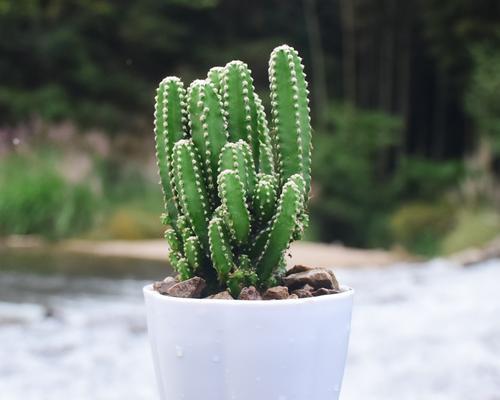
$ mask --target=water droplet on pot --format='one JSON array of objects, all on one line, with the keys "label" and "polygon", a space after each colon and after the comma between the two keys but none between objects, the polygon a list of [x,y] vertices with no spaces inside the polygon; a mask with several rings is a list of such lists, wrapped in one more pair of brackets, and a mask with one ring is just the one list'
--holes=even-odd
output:
[{"label": "water droplet on pot", "polygon": [[214,355],[212,358],[212,361],[215,363],[219,363],[220,361],[220,357],[218,355]]},{"label": "water droplet on pot", "polygon": [[283,395],[280,395],[278,398],[278,400],[287,400],[287,397]]},{"label": "water droplet on pot", "polygon": [[184,356],[184,352],[182,347],[178,345],[176,347],[176,355],[178,358],[182,358]]},{"label": "water droplet on pot", "polygon": [[259,382],[263,379],[259,376],[258,376],[255,378],[256,382]]}]

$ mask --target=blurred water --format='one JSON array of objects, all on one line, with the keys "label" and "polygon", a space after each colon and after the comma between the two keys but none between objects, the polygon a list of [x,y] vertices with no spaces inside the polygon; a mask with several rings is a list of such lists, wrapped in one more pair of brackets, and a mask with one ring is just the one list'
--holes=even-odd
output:
[{"label": "blurred water", "polygon": [[[466,270],[442,261],[419,265],[400,265],[382,269],[339,270],[339,281],[356,289],[356,300],[349,356],[341,400],[500,400],[500,261],[492,261]],[[147,279],[113,279],[98,277],[22,274],[4,269],[0,274],[0,400],[152,400],[157,398],[153,372],[147,340],[141,289]]]}]

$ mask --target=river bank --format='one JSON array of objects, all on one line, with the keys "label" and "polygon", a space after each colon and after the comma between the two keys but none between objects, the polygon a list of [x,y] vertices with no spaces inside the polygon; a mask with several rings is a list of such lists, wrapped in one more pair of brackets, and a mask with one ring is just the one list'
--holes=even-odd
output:
[{"label": "river bank", "polygon": [[[13,236],[0,241],[0,247],[12,250],[45,250],[51,252],[86,255],[99,257],[120,258],[166,262],[169,249],[165,240],[107,241],[67,240],[55,243],[49,243],[34,237]],[[304,264],[322,267],[338,268],[368,266],[382,267],[405,261],[409,261],[413,258],[402,252],[391,251],[379,249],[359,249],[346,247],[341,245],[304,242],[294,242],[288,253],[287,261],[289,265]]]},{"label": "river bank", "polygon": [[[67,257],[78,257],[86,264],[92,263],[93,258],[107,259],[110,265],[126,264],[130,266],[135,262],[154,264],[159,265],[168,264],[169,247],[164,239],[144,240],[86,240],[78,239],[49,242],[33,236],[12,236],[7,238],[0,239],[0,252],[8,252],[36,257],[40,254],[59,257],[63,260]],[[385,267],[400,263],[420,262],[425,261],[402,251],[378,249],[362,249],[347,247],[340,244],[329,244],[300,241],[292,243],[287,255],[287,263],[289,267],[299,264],[336,269],[341,268],[366,267]],[[455,264],[465,266],[473,265],[493,259],[500,258],[500,236],[481,247],[472,248],[445,256],[449,261]]]}]

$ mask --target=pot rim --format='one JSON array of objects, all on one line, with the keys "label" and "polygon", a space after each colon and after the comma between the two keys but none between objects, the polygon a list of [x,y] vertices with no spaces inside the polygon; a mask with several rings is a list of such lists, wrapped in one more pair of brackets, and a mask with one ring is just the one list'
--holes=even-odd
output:
[{"label": "pot rim", "polygon": [[353,288],[343,285],[339,285],[342,292],[338,293],[314,297],[280,300],[241,300],[235,299],[231,300],[223,299],[210,299],[204,298],[200,299],[194,298],[182,298],[163,295],[153,289],[153,284],[149,284],[143,287],[144,296],[156,299],[156,301],[171,302],[183,304],[189,304],[224,305],[232,307],[258,306],[261,307],[283,307],[302,304],[315,304],[330,301],[341,301],[347,298],[352,298],[355,292]]}]

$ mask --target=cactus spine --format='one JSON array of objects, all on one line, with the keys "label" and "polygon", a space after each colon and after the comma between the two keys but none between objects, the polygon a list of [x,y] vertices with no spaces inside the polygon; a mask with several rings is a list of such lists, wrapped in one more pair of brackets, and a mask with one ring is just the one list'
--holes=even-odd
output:
[{"label": "cactus spine", "polygon": [[224,67],[214,67],[209,71],[206,80],[195,80],[186,92],[180,78],[168,77],[161,82],[157,91],[155,114],[156,149],[160,178],[166,205],[165,223],[171,227],[164,233],[170,249],[170,262],[184,280],[197,274],[213,281],[208,284],[214,291],[227,287],[235,296],[243,286],[253,284],[265,288],[281,273],[284,263],[284,254],[292,240],[300,238],[307,223],[307,201],[310,188],[311,138],[307,83],[300,57],[293,48],[283,44],[272,52],[269,64],[269,72],[272,114],[270,130],[262,102],[255,90],[250,69],[242,61],[232,61]]}]

